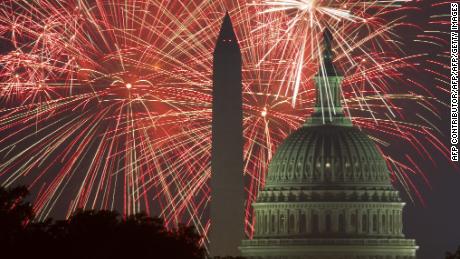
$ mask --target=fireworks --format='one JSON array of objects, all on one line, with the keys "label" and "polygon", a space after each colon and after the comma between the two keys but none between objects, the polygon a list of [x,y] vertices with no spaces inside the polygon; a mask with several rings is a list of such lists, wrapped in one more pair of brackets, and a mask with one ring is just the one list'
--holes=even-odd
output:
[{"label": "fireworks", "polygon": [[[144,211],[163,216],[170,227],[180,222],[193,223],[201,233],[207,233],[209,226],[208,217],[211,133],[211,80],[212,53],[223,13],[228,8],[233,19],[243,52],[245,163],[248,199],[247,208],[247,233],[251,235],[253,222],[251,204],[264,182],[267,165],[278,144],[307,118],[314,103],[314,89],[311,78],[317,71],[322,29],[329,27],[337,40],[335,48],[337,65],[344,73],[343,97],[346,111],[355,124],[367,132],[379,145],[396,180],[411,193],[418,193],[411,179],[426,176],[414,162],[431,157],[430,150],[436,150],[445,156],[448,151],[439,139],[439,133],[430,118],[438,115],[443,104],[432,96],[430,88],[409,74],[413,74],[427,63],[441,64],[424,53],[406,54],[396,30],[407,27],[417,28],[404,20],[405,13],[417,7],[407,7],[405,1],[312,1],[304,0],[264,1],[234,1],[227,5],[223,1],[76,0],[63,2],[55,0],[25,1],[3,1],[0,5],[0,36],[9,45],[0,59],[0,129],[2,136],[0,143],[0,182],[6,186],[26,182],[35,193],[35,210],[41,219],[51,215],[68,215],[77,208],[116,209],[128,214]],[[402,155],[391,153],[391,143],[405,143],[412,152]],[[403,102],[410,103],[423,109],[414,119],[406,115]],[[441,44],[433,34],[421,32],[415,40]]]}]

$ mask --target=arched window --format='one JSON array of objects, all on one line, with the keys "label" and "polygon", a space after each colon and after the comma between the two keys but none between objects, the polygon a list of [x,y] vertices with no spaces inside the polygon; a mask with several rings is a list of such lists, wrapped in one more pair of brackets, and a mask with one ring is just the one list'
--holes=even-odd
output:
[{"label": "arched window", "polygon": [[368,230],[368,224],[367,215],[363,214],[365,215],[362,215],[362,232],[367,232]]},{"label": "arched window", "polygon": [[313,213],[311,220],[311,224],[312,232],[314,233],[318,233],[319,231],[319,218],[317,214],[315,213]]},{"label": "arched window", "polygon": [[261,227],[262,221],[261,223],[262,215],[260,213],[256,213],[255,225],[254,229],[255,227],[255,234],[259,234],[261,229]]},{"label": "arched window", "polygon": [[271,227],[271,232],[274,233],[276,229],[275,228],[275,216],[273,213],[271,216],[271,225],[270,223]]},{"label": "arched window", "polygon": [[267,214],[266,213],[264,223],[265,233],[269,233],[269,225],[270,227],[269,220],[269,215]]},{"label": "arched window", "polygon": [[304,213],[300,213],[300,218],[299,223],[300,231],[301,233],[305,233],[306,231],[306,222],[305,215]]},{"label": "arched window", "polygon": [[325,181],[331,181],[332,174],[330,169],[331,167],[331,163],[329,162],[325,162],[323,168],[324,166],[324,171]]},{"label": "arched window", "polygon": [[390,233],[393,233],[394,232],[393,227],[394,229],[393,217],[391,214],[389,217],[390,223],[389,221],[390,226],[389,227],[390,229]]},{"label": "arched window", "polygon": [[386,219],[385,215],[382,215],[382,229],[383,231],[381,232],[387,232],[386,221]]},{"label": "arched window", "polygon": [[354,212],[351,216],[351,223],[352,229],[356,231],[357,225],[357,217],[355,213]]},{"label": "arched window", "polygon": [[294,233],[295,231],[295,218],[293,214],[292,213],[289,217],[289,231],[290,233]]},{"label": "arched window", "polygon": [[286,227],[285,220],[286,222],[285,216],[286,215],[282,214],[280,216],[279,232],[280,233],[284,233],[285,231],[285,225]]},{"label": "arched window", "polygon": [[373,216],[373,225],[372,223],[373,228],[373,232],[377,232],[378,230],[378,217],[375,213]]},{"label": "arched window", "polygon": [[341,233],[345,233],[345,216],[342,214],[340,214],[338,220],[338,224],[339,232]]},{"label": "arched window", "polygon": [[325,224],[326,232],[331,232],[332,230],[332,223],[331,216],[328,212],[328,214],[326,214],[325,220]]},{"label": "arched window", "polygon": [[265,214],[263,214],[261,220],[262,220],[260,228],[261,229],[260,233],[264,233],[266,232],[267,220],[267,215]]}]

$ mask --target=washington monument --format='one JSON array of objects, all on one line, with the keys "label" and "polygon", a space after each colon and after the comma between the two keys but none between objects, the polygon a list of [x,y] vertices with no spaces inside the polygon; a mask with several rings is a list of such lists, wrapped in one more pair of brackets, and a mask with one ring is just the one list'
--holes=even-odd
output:
[{"label": "washington monument", "polygon": [[242,100],[242,61],[240,49],[228,12],[224,19],[215,47],[213,65],[213,95],[212,118],[212,156],[211,167],[212,171],[211,182],[211,218],[210,241],[210,252],[211,256],[239,255],[238,247],[244,234],[244,195],[243,172],[243,123]]}]

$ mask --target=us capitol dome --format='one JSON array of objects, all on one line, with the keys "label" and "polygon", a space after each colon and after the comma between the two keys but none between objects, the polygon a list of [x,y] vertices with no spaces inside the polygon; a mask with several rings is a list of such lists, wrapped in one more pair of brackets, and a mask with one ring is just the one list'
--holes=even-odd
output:
[{"label": "us capitol dome", "polygon": [[281,144],[269,165],[265,186],[253,204],[255,215],[254,238],[243,240],[239,250],[245,258],[282,259],[415,259],[417,247],[414,239],[406,239],[402,231],[403,227],[402,214],[404,204],[401,200],[398,192],[393,187],[390,180],[390,174],[385,161],[376,146],[368,136],[353,125],[343,112],[340,87],[342,77],[333,66],[332,36],[327,28],[324,33],[322,64],[315,79],[317,91],[315,109],[311,117]]}]

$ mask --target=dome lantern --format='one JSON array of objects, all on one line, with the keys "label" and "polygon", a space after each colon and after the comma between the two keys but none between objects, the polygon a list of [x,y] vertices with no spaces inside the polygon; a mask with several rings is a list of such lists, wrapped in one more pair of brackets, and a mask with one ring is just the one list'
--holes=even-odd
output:
[{"label": "dome lantern", "polygon": [[305,122],[309,124],[334,124],[348,126],[352,125],[350,120],[343,114],[343,108],[341,103],[342,99],[341,84],[343,77],[339,71],[335,67],[333,63],[334,56],[332,48],[333,39],[332,34],[328,28],[326,28],[323,33],[322,50],[322,54],[319,59],[319,67],[318,72],[314,79],[316,87],[316,100],[313,115]]}]

